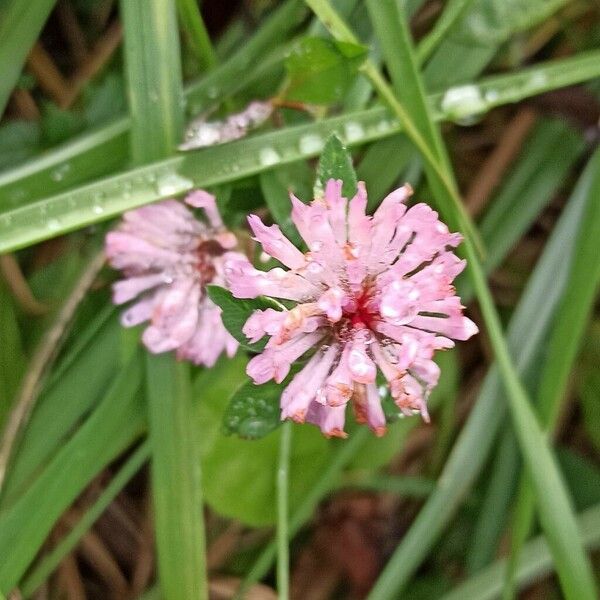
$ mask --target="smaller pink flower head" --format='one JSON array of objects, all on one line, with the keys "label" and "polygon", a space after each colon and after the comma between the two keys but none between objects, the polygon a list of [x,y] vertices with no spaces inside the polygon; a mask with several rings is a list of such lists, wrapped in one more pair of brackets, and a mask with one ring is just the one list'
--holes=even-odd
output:
[{"label": "smaller pink flower head", "polygon": [[439,369],[433,360],[434,351],[454,347],[452,339],[466,340],[479,330],[465,315],[452,283],[465,265],[452,251],[461,241],[461,235],[450,233],[432,209],[422,202],[407,209],[405,203],[413,191],[407,184],[386,196],[372,217],[365,214],[367,199],[364,183],[359,182],[357,194],[349,201],[341,195],[342,181],[329,180],[324,197],[306,205],[292,195],[292,219],[309,250],[303,254],[281,232],[277,225],[265,226],[258,216],[251,215],[248,223],[265,252],[287,267],[260,272],[245,261],[233,259],[226,262],[225,275],[232,293],[239,298],[253,298],[263,294],[297,302],[293,309],[255,311],[242,330],[253,342],[270,335],[265,350],[250,361],[246,370],[257,385],[271,379],[281,383],[290,371],[291,364],[310,350],[314,350],[305,366],[292,379],[281,396],[281,417],[314,423],[327,435],[344,437],[345,408],[350,400],[358,423],[366,423],[379,436],[385,432],[386,423],[376,379],[380,370],[401,413],[409,415],[417,412],[428,422],[427,398],[439,380]]},{"label": "smaller pink flower head", "polygon": [[107,259],[112,266],[123,271],[125,278],[113,285],[113,300],[115,304],[122,304],[138,298],[121,316],[121,323],[127,327],[150,321],[142,336],[144,344],[153,353],[176,350],[178,358],[190,360],[196,364],[212,366],[223,351],[229,356],[234,356],[238,344],[221,323],[221,310],[206,296],[205,287],[208,283],[224,284],[224,265],[226,260],[246,261],[245,255],[231,250],[236,244],[236,237],[224,227],[214,197],[206,191],[199,190],[189,194],[185,200],[188,205],[203,209],[206,216],[206,222],[199,221],[185,205],[174,198],[127,212],[117,229],[107,234],[105,248]]}]

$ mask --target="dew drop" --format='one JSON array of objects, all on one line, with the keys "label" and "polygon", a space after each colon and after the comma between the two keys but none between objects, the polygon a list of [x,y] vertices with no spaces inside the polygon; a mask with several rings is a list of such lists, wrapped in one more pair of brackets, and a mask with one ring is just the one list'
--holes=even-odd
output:
[{"label": "dew drop", "polygon": [[56,182],[61,182],[71,169],[70,164],[66,163],[61,165],[52,171],[51,175],[51,179]]},{"label": "dew drop", "polygon": [[47,223],[47,227],[52,230],[58,230],[60,227],[60,221],[57,219],[50,219]]},{"label": "dew drop", "polygon": [[351,121],[345,124],[344,129],[345,137],[348,142],[353,142],[362,139],[365,135],[364,129],[360,123]]},{"label": "dew drop", "polygon": [[485,98],[486,102],[490,103],[494,103],[495,102],[499,99],[500,95],[500,93],[496,90],[492,89],[485,91]]},{"label": "dew drop", "polygon": [[176,173],[172,172],[163,175],[159,177],[156,183],[157,191],[161,196],[166,196],[175,195],[190,190],[193,186],[193,182],[187,178],[183,177]]},{"label": "dew drop", "polygon": [[94,204],[94,205],[92,209],[93,213],[98,215],[103,213],[104,212],[104,208],[102,205],[98,204]]},{"label": "dew drop", "polygon": [[321,137],[316,134],[306,134],[300,138],[299,143],[300,152],[303,154],[312,154],[320,152],[323,149],[324,143]]},{"label": "dew drop", "polygon": [[548,80],[547,76],[544,72],[540,71],[535,71],[531,76],[528,81],[529,85],[533,88],[542,88],[547,85]]},{"label": "dew drop", "polygon": [[259,150],[259,159],[260,163],[264,166],[268,166],[276,164],[281,160],[279,153],[273,148],[267,147]]},{"label": "dew drop", "polygon": [[470,125],[475,123],[480,115],[487,109],[487,104],[481,92],[480,88],[474,85],[466,85],[449,89],[444,95],[441,102],[441,109],[451,120],[461,125]]},{"label": "dew drop", "polygon": [[381,133],[385,133],[390,131],[392,128],[392,124],[389,120],[385,119],[384,119],[377,124],[377,131]]}]

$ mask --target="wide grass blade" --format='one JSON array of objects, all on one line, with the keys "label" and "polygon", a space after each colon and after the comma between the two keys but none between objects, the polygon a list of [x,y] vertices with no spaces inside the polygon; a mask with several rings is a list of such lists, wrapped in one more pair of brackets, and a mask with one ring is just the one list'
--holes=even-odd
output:
[{"label": "wide grass blade", "polygon": [[[145,167],[136,168],[85,186],[25,206],[0,213],[0,253],[26,246],[108,218],[129,209],[199,187],[203,187],[230,182],[286,164],[319,155],[325,140],[334,132],[348,146],[355,146],[392,135],[402,130],[399,124],[385,108],[374,108],[367,110],[327,119],[311,124],[293,127],[159,161]],[[544,71],[552,85],[562,86],[588,80],[600,74],[600,51],[569,63],[575,69],[568,71],[563,61],[548,64]],[[523,77],[521,73],[502,77],[494,77],[488,85],[485,79],[478,88],[484,98],[485,91],[492,86],[501,96],[505,92],[515,102],[512,80]],[[540,87],[527,87],[522,90],[524,95],[542,92]],[[439,105],[442,94],[431,98],[430,103]],[[15,194],[19,185],[13,181],[9,185]],[[35,179],[37,171],[33,170],[26,177]],[[0,195],[4,191],[0,177]],[[435,118],[442,118],[442,113],[436,114]],[[494,102],[501,101],[494,95]]]},{"label": "wide grass blade", "polygon": [[129,103],[131,122],[131,135],[130,144],[132,160],[138,165],[167,156],[173,152],[181,139],[183,124],[183,97],[179,39],[174,5],[171,0],[128,0],[121,2],[121,11],[124,27],[124,40]]},{"label": "wide grass blade", "polygon": [[[156,355],[148,354],[146,358],[146,395],[148,403],[152,488],[160,585],[166,600],[193,598],[202,600],[208,597],[199,438],[200,432],[193,418],[194,411],[189,364],[177,361],[172,353]],[[182,135],[183,103],[179,36],[173,0],[122,0],[121,5],[124,21],[126,60],[131,120],[131,154],[138,164],[165,157],[173,152]]]},{"label": "wide grass blade", "polygon": [[152,487],[155,515],[158,561],[161,588],[167,600],[192,598],[200,600],[207,598],[206,566],[201,479],[199,432],[194,416],[194,400],[191,390],[189,365],[175,360],[173,354],[153,355],[147,354],[147,393],[149,408],[149,426],[152,451]]}]

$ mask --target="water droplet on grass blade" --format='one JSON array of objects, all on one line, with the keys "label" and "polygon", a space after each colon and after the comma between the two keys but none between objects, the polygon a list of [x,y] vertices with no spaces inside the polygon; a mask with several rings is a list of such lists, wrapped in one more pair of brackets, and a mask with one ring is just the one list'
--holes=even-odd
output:
[{"label": "water droplet on grass blade", "polygon": [[347,122],[344,127],[344,132],[346,141],[350,143],[362,139],[365,135],[364,129],[361,124],[357,122]]},{"label": "water droplet on grass blade", "polygon": [[300,138],[299,143],[299,149],[302,154],[314,154],[319,152],[323,149],[324,145],[324,141],[319,135],[315,134],[305,134]]},{"label": "water droplet on grass blade", "polygon": [[185,192],[193,188],[193,182],[190,180],[174,172],[170,172],[159,176],[156,183],[157,191],[161,196],[170,196]]},{"label": "water droplet on grass blade", "polygon": [[281,160],[279,153],[273,148],[268,147],[260,150],[259,153],[259,157],[260,163],[264,166],[268,166],[276,164]]},{"label": "water droplet on grass blade", "polygon": [[475,123],[488,107],[479,87],[472,85],[466,85],[449,89],[444,95],[441,101],[441,109],[451,120],[460,125],[470,125]]}]

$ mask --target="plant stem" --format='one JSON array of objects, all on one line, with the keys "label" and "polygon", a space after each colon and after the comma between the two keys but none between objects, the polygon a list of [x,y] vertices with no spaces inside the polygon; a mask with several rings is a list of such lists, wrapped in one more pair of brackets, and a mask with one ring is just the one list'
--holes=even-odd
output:
[{"label": "plant stem", "polygon": [[289,596],[289,471],[291,447],[293,430],[291,421],[286,421],[282,427],[279,454],[279,461],[277,473],[277,587],[280,600],[288,600]]}]

